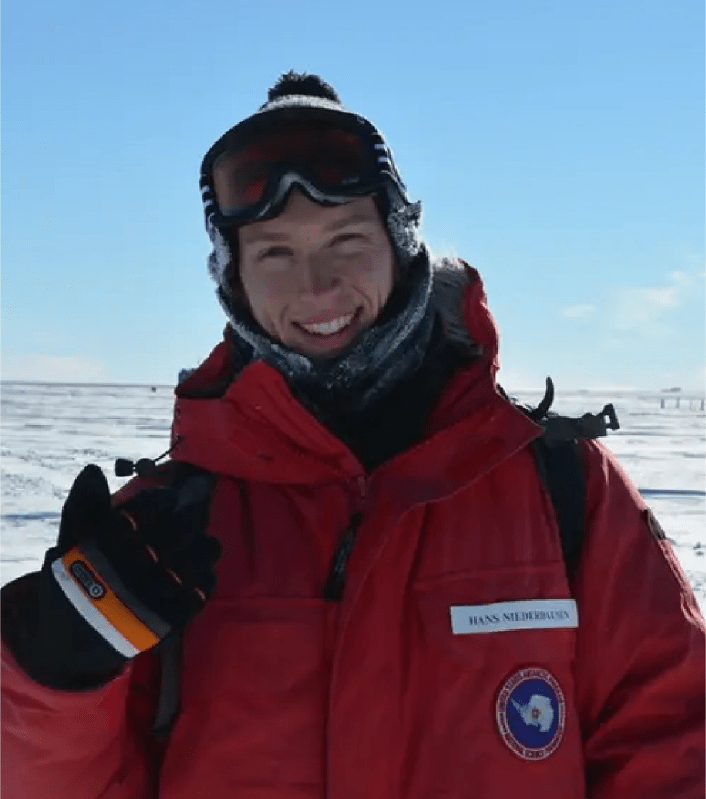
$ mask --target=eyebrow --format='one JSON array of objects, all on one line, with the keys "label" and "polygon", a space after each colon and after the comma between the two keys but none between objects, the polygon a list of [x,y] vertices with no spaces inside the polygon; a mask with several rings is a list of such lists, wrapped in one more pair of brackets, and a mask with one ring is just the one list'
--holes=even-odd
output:
[{"label": "eyebrow", "polygon": [[354,213],[351,214],[331,223],[331,224],[327,226],[326,230],[330,232],[334,232],[348,226],[357,224],[374,223],[375,220],[368,214]]},{"label": "eyebrow", "polygon": [[[368,214],[364,214],[355,212],[340,219],[334,221],[325,227],[325,231],[329,233],[333,233],[350,226],[361,224],[372,224],[376,221]],[[289,237],[288,234],[280,233],[275,231],[245,232],[246,228],[240,232],[245,233],[245,244],[249,245],[267,242],[280,242],[287,241]]]},{"label": "eyebrow", "polygon": [[245,239],[243,243],[248,244],[255,244],[263,242],[274,242],[285,241],[289,238],[286,234],[282,234],[275,232],[269,232],[265,231],[256,233],[249,232],[245,233],[246,227],[240,232],[245,234]]}]

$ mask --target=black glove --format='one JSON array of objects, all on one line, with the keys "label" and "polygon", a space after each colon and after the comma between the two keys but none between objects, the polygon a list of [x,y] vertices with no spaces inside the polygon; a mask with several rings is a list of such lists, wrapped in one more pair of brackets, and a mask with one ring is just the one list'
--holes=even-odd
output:
[{"label": "black glove", "polygon": [[31,656],[21,664],[38,681],[56,688],[83,689],[103,684],[118,674],[128,659],[158,643],[170,633],[182,630],[205,605],[215,589],[215,565],[222,551],[217,539],[205,535],[212,478],[204,472],[190,477],[178,488],[155,488],[142,491],[118,508],[112,510],[109,488],[102,470],[90,464],[76,478],[63,509],[57,545],[48,550],[41,573]]}]

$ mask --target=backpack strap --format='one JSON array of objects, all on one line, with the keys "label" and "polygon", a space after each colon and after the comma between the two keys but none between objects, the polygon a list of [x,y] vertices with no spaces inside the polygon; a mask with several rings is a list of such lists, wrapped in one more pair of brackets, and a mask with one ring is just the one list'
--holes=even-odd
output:
[{"label": "backpack strap", "polygon": [[501,388],[501,393],[528,416],[543,427],[543,435],[531,442],[530,447],[540,477],[551,498],[556,514],[565,565],[568,579],[572,583],[579,563],[585,534],[586,518],[583,462],[579,441],[605,436],[609,429],[616,430],[620,427],[613,404],[605,405],[599,414],[587,413],[577,419],[549,412],[554,396],[554,386],[551,378],[547,377],[545,395],[536,409],[524,406],[509,398]]},{"label": "backpack strap", "polygon": [[[163,742],[168,739],[180,709],[180,690],[183,634],[175,631],[162,640],[157,646],[160,663],[160,683],[158,701],[152,728],[152,732],[156,739]],[[196,501],[209,503],[216,478],[213,474],[190,464],[178,462],[176,476],[171,485],[179,493],[179,502],[188,503]],[[205,495],[203,488],[204,478],[209,480],[210,484]]]},{"label": "backpack strap", "polygon": [[163,742],[168,739],[180,709],[180,686],[183,636],[181,632],[175,632],[162,640],[158,646],[160,665],[159,695],[151,732],[157,740]]},{"label": "backpack strap", "polygon": [[543,436],[529,444],[540,476],[551,498],[557,518],[564,560],[569,583],[573,582],[580,558],[585,532],[585,506],[583,466],[578,442],[574,440],[566,441],[551,447]]}]

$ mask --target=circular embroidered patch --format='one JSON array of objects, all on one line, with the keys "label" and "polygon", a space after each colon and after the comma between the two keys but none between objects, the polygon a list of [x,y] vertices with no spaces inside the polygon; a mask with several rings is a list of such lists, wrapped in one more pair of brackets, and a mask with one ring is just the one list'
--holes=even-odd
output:
[{"label": "circular embroidered patch", "polygon": [[500,733],[507,746],[520,757],[529,760],[541,760],[546,758],[558,748],[564,733],[566,708],[564,695],[558,682],[547,670],[540,668],[525,668],[511,675],[502,686],[496,704],[496,716]]}]

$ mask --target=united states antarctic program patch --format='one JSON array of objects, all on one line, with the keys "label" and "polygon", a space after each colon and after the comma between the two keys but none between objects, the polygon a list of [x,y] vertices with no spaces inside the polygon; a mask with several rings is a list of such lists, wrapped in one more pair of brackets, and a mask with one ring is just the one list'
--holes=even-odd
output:
[{"label": "united states antarctic program patch", "polygon": [[545,759],[557,749],[563,737],[565,726],[566,706],[563,692],[558,682],[545,668],[524,668],[511,675],[501,687],[496,704],[496,717],[501,736],[508,747],[521,758],[532,761]]}]

